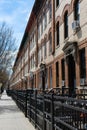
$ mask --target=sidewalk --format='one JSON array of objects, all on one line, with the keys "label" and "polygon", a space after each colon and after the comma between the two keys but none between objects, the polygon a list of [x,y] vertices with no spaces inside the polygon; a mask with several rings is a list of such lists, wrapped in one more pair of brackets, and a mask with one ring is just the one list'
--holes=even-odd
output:
[{"label": "sidewalk", "polygon": [[29,122],[27,118],[25,118],[24,114],[19,110],[15,103],[11,98],[7,96],[5,92],[4,92],[0,100],[0,130],[35,130],[34,126]]}]

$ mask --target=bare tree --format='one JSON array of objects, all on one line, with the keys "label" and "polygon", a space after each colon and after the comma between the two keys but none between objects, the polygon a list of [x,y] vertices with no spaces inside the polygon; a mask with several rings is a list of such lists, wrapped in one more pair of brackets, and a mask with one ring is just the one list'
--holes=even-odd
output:
[{"label": "bare tree", "polygon": [[9,79],[9,73],[7,71],[0,69],[0,82],[2,85],[3,88],[8,81]]},{"label": "bare tree", "polygon": [[2,23],[2,25],[0,27],[0,82],[5,82],[2,80],[6,79],[5,80],[9,79],[7,78],[8,74],[7,72],[8,68],[10,68],[14,59],[14,55],[12,54],[14,54],[16,50],[15,41],[16,41],[13,35],[13,33],[12,29],[8,27],[6,23]]}]

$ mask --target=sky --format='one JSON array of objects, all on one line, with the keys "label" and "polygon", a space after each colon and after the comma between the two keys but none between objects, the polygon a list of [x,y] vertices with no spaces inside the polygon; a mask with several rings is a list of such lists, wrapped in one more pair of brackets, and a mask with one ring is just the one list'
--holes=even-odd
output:
[{"label": "sky", "polygon": [[35,0],[0,0],[0,24],[3,24],[1,23],[6,22],[7,25],[11,28],[12,28],[12,29],[14,33],[14,37],[16,38],[16,42],[17,48],[19,48],[24,32],[29,18],[33,5]]}]

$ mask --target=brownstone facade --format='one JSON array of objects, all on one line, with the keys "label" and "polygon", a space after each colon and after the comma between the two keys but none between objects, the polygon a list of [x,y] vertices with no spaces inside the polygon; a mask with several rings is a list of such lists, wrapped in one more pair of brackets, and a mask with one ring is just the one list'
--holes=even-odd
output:
[{"label": "brownstone facade", "polygon": [[[42,73],[41,70],[40,65],[43,64],[46,66],[44,74],[44,89],[47,90],[58,87],[60,88],[64,86],[69,89],[70,95],[77,87],[77,89],[81,89],[81,85],[86,85],[87,83],[87,28],[86,8],[87,2],[86,0],[66,0],[64,1],[60,0],[59,5],[56,5],[56,0],[42,0],[42,2],[39,2],[39,0],[36,0],[33,7],[24,35],[22,40],[16,60],[14,65],[12,78],[11,79],[11,83],[10,87],[14,89],[28,89],[34,87],[32,88],[42,89],[43,83]],[[58,22],[59,22],[58,26],[56,26]],[[26,83],[27,81],[27,85],[26,87]],[[31,74],[32,71],[32,76]]]}]

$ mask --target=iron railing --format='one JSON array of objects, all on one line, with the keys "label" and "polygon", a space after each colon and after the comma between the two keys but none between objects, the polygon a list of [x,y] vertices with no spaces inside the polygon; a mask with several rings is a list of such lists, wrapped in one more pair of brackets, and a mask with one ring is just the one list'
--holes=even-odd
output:
[{"label": "iron railing", "polygon": [[[31,122],[40,130],[87,130],[87,101],[82,99],[77,99],[77,95],[74,95],[74,99],[73,97],[68,97],[68,95],[63,93],[63,95],[59,94],[60,93],[55,93],[55,91],[51,91],[48,93],[41,93],[36,90],[35,91],[31,90],[9,90],[9,92],[8,92],[16,102],[19,108],[24,112],[26,117],[28,117]],[[80,94],[79,96],[81,96]]]}]

